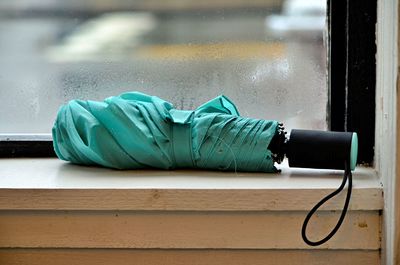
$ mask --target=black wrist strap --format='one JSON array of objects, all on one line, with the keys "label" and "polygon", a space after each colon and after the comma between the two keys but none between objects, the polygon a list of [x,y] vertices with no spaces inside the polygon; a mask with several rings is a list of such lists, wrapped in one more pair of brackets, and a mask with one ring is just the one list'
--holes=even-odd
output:
[{"label": "black wrist strap", "polygon": [[[307,215],[302,226],[302,230],[301,232],[304,242],[311,246],[318,246],[326,242],[333,237],[340,227],[346,215],[350,200],[352,188],[352,175],[349,163],[347,160],[345,163],[345,170],[342,183],[337,190],[328,195],[315,205],[310,211]],[[309,221],[315,212],[326,202],[333,197],[340,193],[344,188],[346,183],[348,179],[348,186],[347,193],[345,201],[342,212],[338,221],[336,225],[328,235],[324,238],[318,241],[311,241],[307,238],[306,231],[307,226]]]}]

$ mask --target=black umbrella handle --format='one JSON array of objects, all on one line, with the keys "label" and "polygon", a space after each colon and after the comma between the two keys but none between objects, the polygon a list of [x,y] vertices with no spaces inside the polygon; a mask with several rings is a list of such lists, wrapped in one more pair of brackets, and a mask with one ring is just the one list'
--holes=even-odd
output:
[{"label": "black umbrella handle", "polygon": [[[336,234],[339,229],[345,218],[350,201],[352,189],[352,174],[350,169],[350,165],[347,160],[345,163],[345,170],[342,182],[338,189],[333,192],[325,197],[314,206],[307,215],[303,223],[301,233],[304,242],[311,246],[318,246],[326,242]],[[340,193],[344,188],[347,181],[348,181],[347,193],[344,205],[339,219],[336,225],[328,235],[322,239],[318,241],[313,241],[309,240],[306,234],[306,230],[310,219],[321,206],[326,202],[332,198]]]},{"label": "black umbrella handle", "polygon": [[[351,170],[354,170],[357,159],[357,134],[349,132],[332,132],[309,130],[292,130],[289,139],[286,139],[283,125],[279,124],[276,135],[273,138],[268,148],[272,152],[272,156],[275,162],[280,163],[286,155],[290,167],[330,169],[337,169],[344,170],[343,180],[340,186],[333,192],[325,197],[313,207],[307,215],[302,226],[301,234],[304,242],[311,246],[317,246],[326,242],[335,235],[343,222],[350,202],[352,187],[352,175]],[[340,193],[344,188],[348,180],[348,188],[345,202],[339,219],[336,225],[326,237],[318,241],[312,241],[308,239],[306,232],[307,226],[311,218],[320,207],[329,200]]]},{"label": "black umbrella handle", "polygon": [[351,171],[355,168],[355,164],[357,159],[357,134],[350,132],[316,131],[318,130],[296,130],[291,130],[290,137],[286,143],[285,151],[289,163],[289,167],[312,168],[323,169],[334,169],[345,170],[344,160],[349,162]]}]

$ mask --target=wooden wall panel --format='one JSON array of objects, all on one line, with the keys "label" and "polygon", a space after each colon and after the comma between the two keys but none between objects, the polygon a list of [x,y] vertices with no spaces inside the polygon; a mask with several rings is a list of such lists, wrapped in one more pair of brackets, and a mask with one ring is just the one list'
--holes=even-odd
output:
[{"label": "wooden wall panel", "polygon": [[[45,248],[180,248],[195,249],[210,248],[239,249],[304,249],[309,248],[302,240],[300,234],[301,228],[306,212],[166,212],[134,212],[126,211],[122,212],[108,211],[75,211],[71,212],[57,211],[42,212],[38,211],[1,211],[0,216],[0,247]],[[380,248],[380,216],[378,211],[350,211],[347,215],[342,227],[332,239],[318,248],[335,249],[371,249],[375,250]],[[328,233],[337,222],[339,212],[328,211],[319,213],[311,221],[309,225],[309,238],[318,239]]]},{"label": "wooden wall panel", "polygon": [[0,264],[5,265],[72,265],[131,265],[135,264],[152,265],[185,265],[189,264],[194,265],[243,265],[247,264],[256,265],[299,265],[303,264],[324,265],[379,265],[379,251],[367,251],[357,250],[353,251],[333,250],[225,250],[109,250],[101,249],[97,250],[83,249],[64,249],[58,250],[50,249],[4,249],[0,251]]},{"label": "wooden wall panel", "polygon": [[[298,180],[298,189],[227,189],[107,189],[0,189],[0,210],[124,210],[161,210],[174,211],[178,210],[211,211],[262,211],[266,210],[281,211],[288,211],[309,210],[322,198],[333,191],[338,187],[330,188],[312,189],[302,188],[305,184]],[[353,189],[351,202],[348,210],[381,210],[383,206],[382,187],[364,188],[357,188],[359,180],[355,179],[355,188]],[[344,192],[322,206],[321,210],[339,210],[343,208],[343,204],[346,193]]]}]

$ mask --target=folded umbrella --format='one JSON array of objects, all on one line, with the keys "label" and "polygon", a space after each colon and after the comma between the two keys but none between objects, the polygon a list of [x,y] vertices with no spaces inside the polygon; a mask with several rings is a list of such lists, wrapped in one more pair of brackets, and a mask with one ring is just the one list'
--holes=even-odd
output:
[{"label": "folded umbrella", "polygon": [[226,96],[220,96],[202,105],[195,110],[178,110],[170,103],[157,97],[137,92],[129,92],[119,96],[107,98],[102,102],[93,101],[73,100],[60,108],[52,131],[55,151],[58,157],[76,164],[97,165],[119,169],[162,168],[160,169],[189,168],[197,168],[219,170],[259,172],[276,172],[273,155],[269,147],[273,138],[280,130],[279,122],[275,121],[245,118],[240,116],[236,106]]},{"label": "folded umbrella", "polygon": [[[352,171],[355,167],[357,158],[357,134],[346,132],[327,132],[303,130],[292,130],[290,139],[286,139],[282,125],[276,121],[245,118],[240,116],[234,104],[226,96],[219,96],[192,111],[175,109],[172,104],[157,97],[135,92],[129,92],[116,97],[106,98],[104,102],[73,100],[60,108],[52,131],[54,148],[58,158],[79,164],[92,165],[101,165],[106,167],[122,169],[159,168],[165,169],[186,168],[264,172],[277,172],[273,162],[281,162],[285,154],[288,158],[289,166],[300,167],[341,169],[345,170],[342,183],[338,189],[329,194],[313,207],[306,217],[302,227],[301,234],[304,241],[311,246],[317,246],[326,242],[337,232],[343,221],[350,201],[352,185]],[[310,241],[305,232],[310,219],[320,206],[343,190],[348,181],[348,190],[342,213],[336,225],[328,235],[319,241]]]}]

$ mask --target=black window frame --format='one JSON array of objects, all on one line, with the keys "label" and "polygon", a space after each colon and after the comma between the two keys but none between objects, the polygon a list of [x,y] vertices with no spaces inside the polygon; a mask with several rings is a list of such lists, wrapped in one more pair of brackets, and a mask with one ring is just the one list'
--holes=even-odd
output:
[{"label": "black window frame", "polygon": [[[353,131],[359,134],[359,150],[358,163],[372,165],[374,157],[375,123],[376,57],[376,37],[375,30],[377,19],[377,1],[348,0],[342,1],[327,0],[328,36],[328,83],[329,93],[327,111],[328,128],[333,131]],[[33,135],[22,137],[7,136],[3,135],[0,139],[0,157],[55,157],[56,155],[53,149],[52,139],[40,137]]]},{"label": "black window frame", "polygon": [[372,165],[374,158],[375,132],[376,80],[376,34],[377,12],[377,1],[348,0],[344,1],[328,0],[329,54],[328,58],[329,62],[328,68],[329,72],[328,85],[330,93],[328,107],[329,129],[333,131],[346,131],[357,132],[359,140],[358,164]]}]

